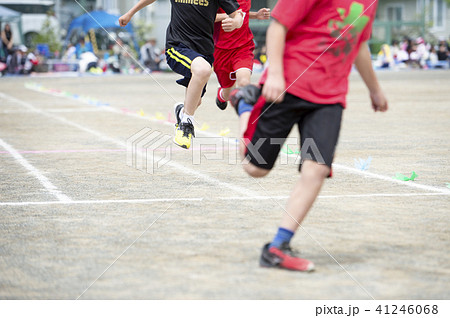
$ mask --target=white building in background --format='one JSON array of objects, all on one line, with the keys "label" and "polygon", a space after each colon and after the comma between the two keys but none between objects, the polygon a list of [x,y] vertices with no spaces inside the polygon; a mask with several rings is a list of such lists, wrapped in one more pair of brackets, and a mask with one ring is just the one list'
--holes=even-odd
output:
[{"label": "white building in background", "polygon": [[[423,25],[424,28],[436,38],[444,38],[448,39],[450,34],[450,7],[446,0],[379,0],[376,23],[385,23],[397,24],[392,32],[393,33],[401,33],[402,28],[404,29],[408,27],[408,23],[413,22]],[[386,36],[388,41],[392,37]]]},{"label": "white building in background", "polygon": [[[54,1],[48,0],[0,0],[0,5],[17,12],[21,14],[21,28],[22,36],[15,36],[13,41],[17,44],[21,43],[22,39],[27,46],[30,46],[33,38],[39,33],[48,17],[47,13],[53,11],[55,5]],[[59,32],[60,28],[59,22],[55,17],[51,16],[49,19],[53,29]],[[12,24],[13,34],[18,34],[19,32],[18,25]]]}]

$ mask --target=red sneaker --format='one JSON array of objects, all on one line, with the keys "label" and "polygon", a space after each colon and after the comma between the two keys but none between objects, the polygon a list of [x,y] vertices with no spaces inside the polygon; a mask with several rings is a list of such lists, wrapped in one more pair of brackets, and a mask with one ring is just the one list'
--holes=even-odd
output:
[{"label": "red sneaker", "polygon": [[216,98],[216,105],[220,108],[218,109],[224,110],[226,109],[228,102],[224,100],[221,96],[221,93],[222,89],[223,88],[219,87]]},{"label": "red sneaker", "polygon": [[298,271],[304,271],[309,272],[314,270],[314,265],[311,261],[297,257],[290,247],[288,243],[283,243],[279,248],[273,247],[269,248],[270,243],[267,243],[263,248],[260,260],[260,266],[265,267],[275,267],[289,270]]}]

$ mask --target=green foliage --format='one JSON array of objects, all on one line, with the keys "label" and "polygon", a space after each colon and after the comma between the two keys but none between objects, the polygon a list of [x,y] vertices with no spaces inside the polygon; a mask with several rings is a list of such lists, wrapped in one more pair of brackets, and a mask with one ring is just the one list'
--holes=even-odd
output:
[{"label": "green foliage", "polygon": [[58,34],[56,29],[51,25],[50,16],[51,13],[49,13],[43,24],[41,29],[39,33],[33,38],[32,43],[33,47],[36,47],[37,44],[48,44],[49,46],[50,52],[60,52],[62,45]]},{"label": "green foliage", "polygon": [[373,39],[370,41],[369,48],[370,46],[370,51],[372,55],[377,55],[381,49],[382,45],[385,44],[384,42],[378,39]]},{"label": "green foliage", "polygon": [[133,22],[133,24],[137,39],[139,46],[143,46],[148,39],[148,38],[153,28],[153,24],[149,23],[144,19],[137,19],[137,20]]}]

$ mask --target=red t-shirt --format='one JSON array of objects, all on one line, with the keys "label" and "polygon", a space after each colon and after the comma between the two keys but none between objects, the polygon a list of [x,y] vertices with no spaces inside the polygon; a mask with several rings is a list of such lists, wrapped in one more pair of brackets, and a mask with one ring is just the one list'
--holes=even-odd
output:
[{"label": "red t-shirt", "polygon": [[[317,104],[328,104],[341,103],[345,108],[348,89],[348,77],[362,41],[367,41],[370,37],[378,1],[370,0],[279,0],[272,13],[272,17],[282,24],[288,29],[284,54],[284,73],[287,91],[291,94]],[[265,81],[267,74],[267,70],[261,79],[261,84]]]},{"label": "red t-shirt", "polygon": [[[237,0],[242,10],[245,14],[244,21],[242,27],[231,32],[225,32],[221,26],[221,22],[215,23],[214,28],[214,41],[215,47],[223,49],[232,49],[236,48],[241,47],[249,43],[253,40],[253,35],[249,27],[249,14],[251,6],[251,0]],[[225,13],[223,9],[219,9],[218,13]]]}]

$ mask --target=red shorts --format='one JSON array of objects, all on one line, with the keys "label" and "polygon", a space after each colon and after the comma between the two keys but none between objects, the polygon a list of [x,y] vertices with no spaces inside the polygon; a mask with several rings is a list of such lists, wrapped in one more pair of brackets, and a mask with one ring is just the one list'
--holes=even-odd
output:
[{"label": "red shorts", "polygon": [[218,79],[219,83],[222,88],[228,88],[234,86],[236,79],[236,71],[240,69],[249,69],[251,72],[253,68],[253,62],[254,56],[253,52],[255,47],[252,40],[248,45],[234,49],[227,49],[215,48],[214,57],[214,62],[213,67]]}]

